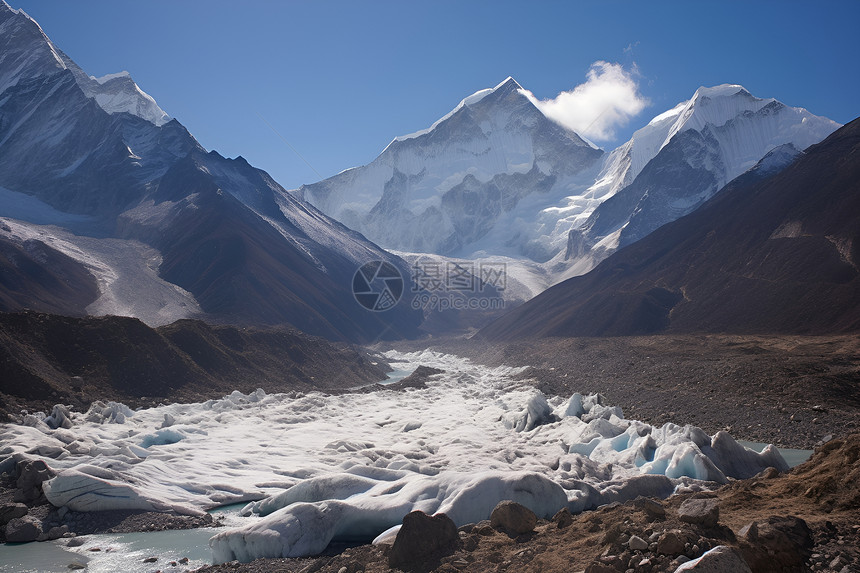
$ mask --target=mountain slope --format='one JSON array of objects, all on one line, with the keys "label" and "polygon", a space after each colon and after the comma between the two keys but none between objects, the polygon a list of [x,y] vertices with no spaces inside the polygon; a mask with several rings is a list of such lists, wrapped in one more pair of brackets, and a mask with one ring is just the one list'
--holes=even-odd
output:
[{"label": "mountain slope", "polygon": [[7,414],[20,415],[21,408],[50,410],[57,402],[84,410],[94,401],[121,401],[135,408],[162,399],[191,402],[220,397],[237,389],[248,394],[261,387],[268,392],[328,390],[384,380],[384,368],[351,346],[333,343],[292,330],[272,328],[239,328],[231,326],[212,326],[199,321],[185,320],[154,329],[131,317],[67,317],[30,312],[0,313],[0,420]]},{"label": "mountain slope", "polygon": [[86,314],[86,307],[98,298],[98,287],[96,281],[86,268],[70,257],[38,240],[29,239],[18,242],[0,236],[0,311],[24,308],[39,308],[47,311],[64,312],[80,315]]},{"label": "mountain slope", "polygon": [[853,121],[801,155],[791,166],[764,179],[754,173],[736,179],[696,212],[664,226],[639,241],[616,252],[587,274],[558,284],[480,331],[480,335],[494,341],[552,336],[595,336],[674,332],[785,333],[812,334],[857,331],[860,327],[860,272],[858,268],[860,241],[860,120]]},{"label": "mountain slope", "polygon": [[[6,238],[19,243],[31,234],[44,235],[46,241],[88,268],[98,279],[100,301],[113,289],[113,304],[87,305],[88,312],[133,314],[157,325],[190,316],[246,324],[287,324],[328,338],[364,341],[413,335],[422,317],[405,302],[384,313],[369,312],[352,299],[352,276],[361,265],[374,260],[388,261],[409,277],[406,263],[290,195],[270,177],[241,158],[231,160],[204,149],[177,120],[171,119],[124,73],[97,79],[89,77],[69,58],[55,47],[31,18],[0,1],[0,174],[0,196],[11,200],[0,204],[0,213],[16,231]],[[137,260],[132,264],[128,258],[105,256],[120,249]],[[79,313],[82,300],[75,300],[64,312]],[[55,312],[63,308],[37,306]]]},{"label": "mountain slope", "polygon": [[428,129],[396,138],[370,165],[348,170],[316,184],[303,186],[296,193],[329,214],[389,249],[465,256],[488,243],[496,250],[546,261],[553,253],[553,246],[539,239],[540,234],[532,231],[542,223],[534,220],[545,206],[555,205],[561,198],[583,189],[603,153],[572,132],[558,125],[537,109],[512,77],[491,89],[483,90],[465,99],[451,112]]},{"label": "mountain slope", "polygon": [[789,107],[774,99],[756,98],[741,86],[726,84],[710,88],[699,88],[691,99],[656,117],[608,158],[600,184],[614,186],[618,190],[593,211],[581,227],[571,230],[565,257],[580,274],[619,248],[637,241],[661,226],[695,210],[730,181],[754,165],[773,149],[785,145],[801,150],[822,140],[840,126],[829,119],[815,116],[804,109]]}]

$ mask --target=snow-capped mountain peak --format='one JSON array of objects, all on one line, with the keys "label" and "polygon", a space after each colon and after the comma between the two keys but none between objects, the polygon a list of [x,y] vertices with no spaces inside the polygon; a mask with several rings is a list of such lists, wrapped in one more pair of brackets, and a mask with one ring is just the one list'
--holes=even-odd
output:
[{"label": "snow-capped mountain peak", "polygon": [[465,98],[452,110],[434,123],[430,127],[408,134],[395,137],[389,146],[394,143],[416,138],[431,132],[444,122],[449,119],[456,113],[465,107],[475,105],[486,97],[491,94],[496,94],[503,96],[515,91],[524,89],[520,85],[513,77],[510,76],[494,87],[480,90]]},{"label": "snow-capped mountain peak", "polygon": [[[675,137],[684,131],[693,130],[699,132],[707,128],[713,132],[731,130],[729,123],[746,121],[763,126],[768,123],[767,133],[760,133],[746,141],[736,142],[737,157],[727,163],[723,182],[727,182],[753,166],[767,151],[785,143],[792,142],[799,150],[822,140],[839,126],[836,122],[815,116],[802,108],[790,108],[773,98],[757,98],[739,84],[722,84],[711,87],[699,87],[691,98],[656,116],[644,127],[636,131],[630,140],[617,148],[606,157],[602,171],[596,182],[589,190],[595,195],[609,197],[634,180],[646,165]],[[770,117],[771,121],[754,121],[755,114]],[[803,129],[792,127],[798,123],[804,123]],[[777,113],[785,107],[787,113]],[[775,121],[781,125],[771,125]]]},{"label": "snow-capped mountain peak", "polygon": [[75,72],[76,78],[87,96],[94,98],[101,108],[111,114],[125,112],[138,116],[160,127],[169,121],[171,117],[159,107],[154,98],[142,90],[133,80],[127,71],[109,74],[96,79],[88,75],[85,79]]},{"label": "snow-capped mountain peak", "polygon": [[777,100],[756,98],[741,85],[733,84],[724,84],[712,87],[699,87],[683,108],[672,128],[667,135],[664,144],[678,133],[687,129],[701,130],[705,125],[722,126],[728,121],[747,111],[754,112]]},{"label": "snow-capped mountain peak", "polygon": [[758,171],[779,169],[791,161],[792,155],[822,140],[838,128],[839,124],[827,118],[816,116],[802,108],[790,107],[773,98],[758,98],[738,84],[725,84],[712,87],[699,87],[690,99],[657,116],[647,125],[634,133],[633,138],[607,156],[599,181],[589,190],[606,198],[584,223],[570,232],[566,256],[578,274],[585,272],[616,249],[636,241],[663,225],[695,210],[729,182],[755,166],[771,151],[779,149]]},{"label": "snow-capped mountain peak", "polygon": [[46,36],[39,25],[21,9],[13,9],[4,0],[0,0],[0,67],[3,71],[0,75],[0,93],[20,82],[48,73],[60,71],[66,68],[60,53]]},{"label": "snow-capped mountain peak", "polygon": [[71,71],[76,81],[87,97],[93,98],[101,108],[111,114],[125,112],[138,116],[158,126],[163,125],[172,119],[157,104],[153,98],[138,87],[127,71],[95,78],[86,74],[48,38],[37,22],[21,9],[13,9],[4,0],[0,0],[0,70],[0,93],[25,81],[67,70]]},{"label": "snow-capped mountain peak", "polygon": [[384,247],[402,251],[446,254],[474,252],[480,241],[497,242],[496,235],[509,235],[515,226],[524,228],[519,237],[503,239],[512,254],[528,253],[541,260],[550,256],[547,245],[531,244],[530,224],[523,222],[521,208],[531,217],[583,187],[583,172],[596,165],[603,153],[574,133],[546,117],[511,76],[494,87],[473,93],[427,129],[395,138],[371,164],[343,172],[322,182],[302,187],[297,192],[316,206]]}]

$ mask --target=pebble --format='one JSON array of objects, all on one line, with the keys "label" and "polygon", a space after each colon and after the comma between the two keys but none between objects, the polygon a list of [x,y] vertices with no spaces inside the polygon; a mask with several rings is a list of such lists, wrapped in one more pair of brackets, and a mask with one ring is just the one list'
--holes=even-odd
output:
[{"label": "pebble", "polygon": [[630,537],[627,543],[629,548],[634,551],[636,550],[643,551],[649,548],[649,544],[645,540],[638,536],[634,535]]}]

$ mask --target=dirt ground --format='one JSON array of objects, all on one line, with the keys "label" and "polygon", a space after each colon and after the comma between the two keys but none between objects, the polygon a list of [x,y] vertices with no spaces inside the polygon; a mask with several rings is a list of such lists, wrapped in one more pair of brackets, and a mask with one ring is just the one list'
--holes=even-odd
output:
[{"label": "dirt ground", "polygon": [[398,350],[415,350],[426,347],[470,357],[478,363],[527,367],[521,378],[549,395],[568,396],[574,392],[603,394],[611,404],[622,406],[625,416],[658,425],[668,422],[697,425],[712,434],[725,429],[738,439],[772,443],[782,447],[810,449],[828,435],[840,435],[860,429],[860,336],[805,337],[801,336],[665,335],[636,337],[550,339],[493,346],[478,340],[452,339],[395,345]]}]

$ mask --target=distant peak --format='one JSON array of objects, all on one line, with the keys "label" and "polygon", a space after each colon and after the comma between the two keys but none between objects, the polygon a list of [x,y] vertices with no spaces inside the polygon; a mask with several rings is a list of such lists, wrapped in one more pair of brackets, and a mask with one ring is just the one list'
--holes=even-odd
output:
[{"label": "distant peak", "polygon": [[713,87],[706,87],[702,86],[697,89],[693,97],[694,100],[705,98],[713,99],[723,97],[730,97],[740,95],[748,97],[753,97],[742,85],[734,84],[721,84]]},{"label": "distant peak", "polygon": [[[483,89],[465,98],[450,112],[435,122],[428,128],[406,135],[395,137],[392,143],[399,142],[419,137],[428,133],[435,129],[438,125],[447,120],[464,107],[473,106],[491,94],[495,97],[499,98],[503,98],[513,92],[524,89],[510,76],[493,88]],[[391,144],[382,151],[385,152]]]},{"label": "distant peak", "polygon": [[90,76],[91,78],[100,84],[104,84],[109,81],[118,78],[130,78],[130,73],[127,71],[120,71],[122,72],[107,74],[97,78],[93,76]]},{"label": "distant peak", "polygon": [[523,89],[521,85],[512,77],[508,76],[505,80],[498,84],[493,90],[494,92],[503,88],[512,89]]}]

